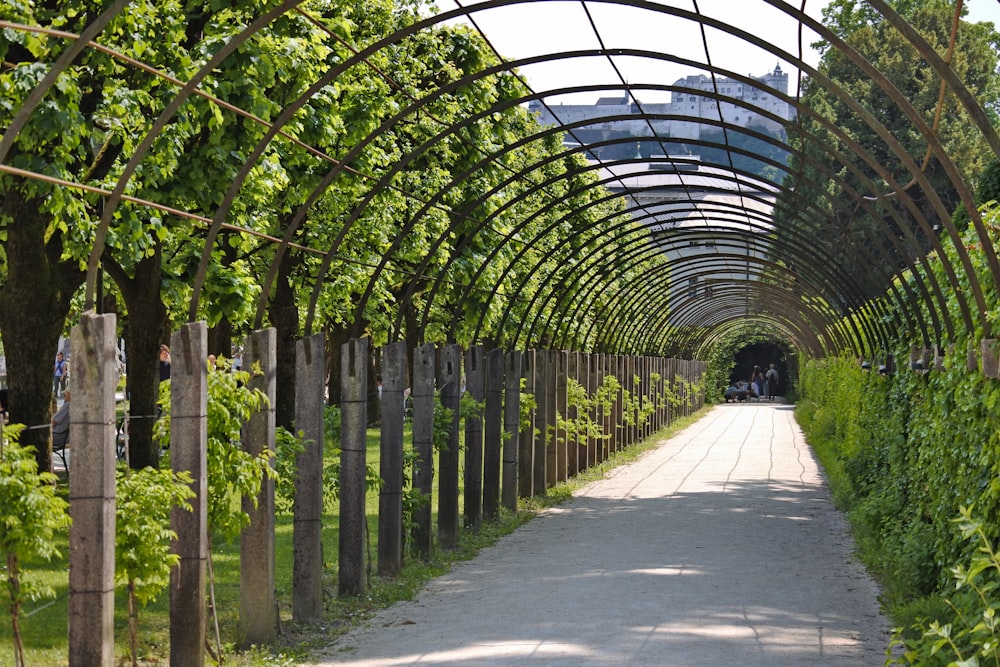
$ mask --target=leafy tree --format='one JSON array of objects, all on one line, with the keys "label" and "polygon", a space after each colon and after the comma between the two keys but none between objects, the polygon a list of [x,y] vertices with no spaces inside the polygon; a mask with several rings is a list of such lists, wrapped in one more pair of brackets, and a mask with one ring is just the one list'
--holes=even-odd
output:
[{"label": "leafy tree", "polygon": [[[811,236],[831,263],[854,276],[874,276],[870,268],[872,261],[894,269],[913,265],[931,246],[928,230],[920,229],[915,216],[887,186],[875,169],[857,160],[855,174],[821,140],[848,157],[853,151],[829,128],[803,114],[789,141],[807,157],[792,159],[792,192],[781,195],[776,210],[778,243],[796,243],[787,232],[800,230]],[[913,200],[922,217],[932,221],[938,218],[932,199],[937,196],[949,212],[959,203],[958,195],[942,164],[927,155],[927,142],[894,101],[841,51],[827,47],[818,69],[862,105],[873,112],[927,176],[931,190],[924,191],[896,153],[849,107],[815,79],[807,80],[801,102],[865,147],[876,164],[885,168]],[[940,78],[895,28],[864,4],[853,0],[836,0],[825,9],[826,24],[888,78],[933,128],[940,101],[941,105],[936,137],[967,179],[981,171],[985,158],[978,133],[952,95],[940,96]],[[996,102],[998,89],[997,54],[998,36],[989,24],[972,24],[962,21],[959,28],[951,65],[982,104]],[[904,17],[942,54],[948,50],[954,11],[950,2],[900,2],[895,4]],[[863,285],[869,296],[879,296],[888,285],[873,278]],[[810,222],[803,216],[802,201],[815,207]],[[864,207],[859,203],[859,195],[871,199]],[[816,234],[820,219],[824,233]]]},{"label": "leafy tree", "polygon": [[57,478],[50,472],[39,472],[32,447],[23,447],[17,442],[22,429],[19,424],[3,428],[3,436],[7,441],[0,440],[0,549],[5,557],[7,606],[12,626],[16,667],[25,667],[25,654],[20,629],[20,613],[23,602],[54,594],[52,590],[31,580],[22,570],[22,563],[37,558],[49,560],[60,555],[54,541],[56,534],[68,528],[70,521],[67,502],[55,495]]}]

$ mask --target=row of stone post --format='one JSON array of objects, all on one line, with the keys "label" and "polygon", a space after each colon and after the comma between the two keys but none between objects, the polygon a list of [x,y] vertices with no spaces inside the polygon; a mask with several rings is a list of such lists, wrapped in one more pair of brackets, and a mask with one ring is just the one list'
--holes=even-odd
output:
[{"label": "row of stone post", "polygon": [[[516,511],[518,498],[544,494],[550,488],[664,426],[674,414],[663,392],[677,378],[698,379],[705,368],[699,363],[657,358],[535,350],[524,352],[423,345],[408,359],[405,343],[394,343],[381,350],[380,495],[378,529],[378,574],[391,577],[401,569],[405,544],[418,556],[430,555],[434,538],[445,548],[456,544],[463,526],[472,530],[504,508]],[[75,394],[71,419],[74,436],[74,469],[69,481],[71,509],[69,631],[71,665],[113,665],[115,469],[115,315],[85,314],[73,332]],[[175,510],[170,519],[180,564],[172,570],[170,585],[170,653],[172,665],[204,665],[209,527],[207,523],[207,327],[201,322],[185,325],[172,335],[171,466],[191,473],[194,511]],[[296,348],[296,429],[306,440],[298,459],[294,510],[292,611],[295,621],[318,622],[322,614],[323,388],[327,366],[323,336],[300,339]],[[343,595],[358,595],[366,589],[366,472],[368,376],[372,353],[367,338],[347,342],[341,350],[341,457],[338,591]],[[257,499],[244,499],[252,521],[241,536],[240,632],[246,645],[273,641],[279,621],[275,593],[274,486],[267,478]],[[243,448],[255,455],[275,447],[276,333],[268,329],[253,333],[245,343],[244,367],[261,369],[250,382],[268,396],[269,404],[252,416],[242,431]],[[609,409],[595,408],[590,416],[610,437],[571,437],[556,418],[579,418],[568,397],[571,378],[592,396],[610,375],[621,383],[618,400]],[[413,488],[429,497],[438,474],[438,521],[432,527],[430,502],[413,513],[411,533],[403,535],[404,476],[409,473]],[[411,388],[414,463],[404,470],[405,388]],[[639,397],[628,403],[638,410],[646,400],[653,402],[648,421],[641,424],[623,414],[625,395]],[[459,448],[461,398],[466,391],[483,408],[464,418],[464,449]],[[435,391],[452,414],[447,432],[435,435]],[[521,424],[521,383],[537,404]],[[686,410],[698,408],[703,397],[683,402]],[[464,468],[464,498],[459,499]]]}]

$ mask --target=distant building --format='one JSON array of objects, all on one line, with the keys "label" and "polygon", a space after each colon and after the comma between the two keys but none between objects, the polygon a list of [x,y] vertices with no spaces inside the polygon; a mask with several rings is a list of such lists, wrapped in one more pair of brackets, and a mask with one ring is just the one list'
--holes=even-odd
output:
[{"label": "distant building", "polygon": [[[727,78],[712,78],[702,74],[690,75],[676,81],[669,103],[641,103],[628,94],[620,97],[602,97],[595,104],[577,105],[551,105],[548,109],[538,100],[529,103],[529,110],[536,112],[542,125],[577,123],[593,119],[638,115],[640,110],[646,114],[685,117],[685,119],[620,119],[595,122],[573,130],[576,140],[585,145],[618,138],[650,136],[650,125],[657,135],[679,139],[700,139],[703,133],[718,132],[718,127],[705,124],[693,119],[719,120],[721,111],[722,120],[727,124],[761,130],[771,135],[785,137],[784,124],[763,116],[761,112],[767,112],[787,122],[795,117],[795,108],[776,94],[788,95],[788,74],[782,71],[779,65],[770,73],[754,78],[756,85]],[[718,91],[719,99],[702,95]]]}]

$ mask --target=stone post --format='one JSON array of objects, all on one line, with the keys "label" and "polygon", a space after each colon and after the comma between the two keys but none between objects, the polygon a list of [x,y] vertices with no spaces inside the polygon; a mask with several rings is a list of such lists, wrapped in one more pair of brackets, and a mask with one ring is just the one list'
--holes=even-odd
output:
[{"label": "stone post", "polygon": [[501,460],[503,448],[502,437],[503,359],[503,351],[499,349],[491,349],[487,356],[486,371],[485,445],[484,466],[484,494],[483,505],[485,515],[490,518],[497,516],[500,504],[501,476]]},{"label": "stone post", "polygon": [[171,338],[171,465],[174,472],[188,471],[193,479],[192,489],[196,496],[190,500],[192,511],[174,507],[171,514],[171,527],[178,536],[172,549],[180,558],[179,565],[171,571],[170,592],[170,664],[174,667],[201,667],[204,663],[206,620],[206,574],[208,555],[207,484],[207,330],[205,322],[184,324]]},{"label": "stone post", "polygon": [[[577,405],[570,405],[568,388],[570,379],[580,384],[580,354],[574,351],[565,353],[566,367],[566,419],[575,422],[579,417],[579,409]],[[579,454],[580,450],[579,438],[576,433],[571,434],[567,433],[566,438],[567,466],[567,477],[575,477],[581,469]]]},{"label": "stone post", "polygon": [[438,491],[438,538],[441,545],[446,548],[451,548],[457,545],[460,521],[459,504],[460,465],[461,461],[459,433],[460,421],[460,406],[462,367],[462,349],[459,345],[449,344],[441,349],[440,362],[438,368],[438,379],[443,407],[452,411],[451,425],[446,446],[439,454],[440,477]]},{"label": "stone post", "polygon": [[115,362],[116,320],[113,314],[98,315],[87,311],[71,331],[71,348],[73,352],[73,386],[70,419],[72,439],[72,471],[69,477],[69,498],[71,519],[69,557],[69,666],[74,667],[112,667],[114,663],[115,488],[115,410],[114,393],[117,382]]},{"label": "stone post", "polygon": [[[414,349],[412,395],[413,407],[412,428],[413,448],[416,456],[412,477],[413,488],[424,494],[427,498],[431,497],[434,471],[433,428],[434,395],[435,383],[435,348],[433,344],[427,344]],[[414,510],[412,535],[414,552],[427,559],[431,553],[433,536],[431,507],[429,502]]]},{"label": "stone post", "polygon": [[341,347],[341,465],[338,594],[356,596],[364,593],[366,588],[365,543],[366,448],[367,444],[367,383],[369,352],[369,341],[365,338],[350,340]]},{"label": "stone post", "polygon": [[324,421],[324,385],[326,369],[324,334],[316,334],[296,341],[296,366],[295,429],[304,439],[304,448],[296,460],[295,499],[293,511],[293,548],[292,615],[294,622],[313,623],[321,621],[323,606],[322,574],[323,566],[322,524],[323,512],[323,456],[325,440]]},{"label": "stone post", "polygon": [[568,435],[565,428],[560,427],[558,423],[560,418],[565,420],[568,414],[567,393],[568,371],[568,352],[561,350],[553,350],[553,368],[555,372],[553,392],[552,423],[555,427],[552,437],[552,442],[555,452],[555,483],[567,482],[568,476]]},{"label": "stone post", "polygon": [[520,379],[522,375],[522,354],[517,351],[510,351],[505,354],[504,411],[504,435],[502,439],[502,455],[503,459],[502,476],[502,506],[514,512],[518,510],[519,469],[519,457],[521,449],[519,442],[520,398]]},{"label": "stone post", "polygon": [[[534,422],[535,410],[530,410],[525,427],[520,432],[518,438],[518,496],[528,498],[533,497],[534,471]],[[534,399],[535,361],[536,355],[534,350],[528,350],[522,356],[522,376],[525,380],[525,393]]]},{"label": "stone post", "polygon": [[558,410],[557,397],[557,389],[560,361],[560,352],[556,350],[547,350],[545,354],[546,358],[546,380],[544,390],[545,397],[543,438],[545,445],[545,479],[546,489],[553,487],[560,481],[559,469],[558,434],[556,415]]},{"label": "stone post", "polygon": [[[483,500],[483,470],[484,458],[483,429],[484,415],[469,415],[465,421],[465,473],[464,496],[464,525],[469,528],[478,529],[481,523]],[[484,365],[484,350],[482,346],[474,346],[465,353],[466,390],[472,399],[480,403],[484,403],[486,369]]]},{"label": "stone post", "polygon": [[404,394],[407,378],[406,342],[396,342],[383,347],[380,458],[380,476],[384,482],[379,498],[378,544],[378,572],[380,576],[395,576],[400,572],[403,563],[402,552],[403,539],[402,532],[403,455],[404,437]]},{"label": "stone post", "polygon": [[[277,611],[274,581],[275,573],[275,535],[274,480],[264,475],[257,498],[243,497],[242,508],[250,517],[250,522],[240,533],[240,632],[244,646],[269,643],[277,634]],[[249,370],[259,363],[261,374],[252,374],[247,388],[262,391],[267,397],[267,404],[252,414],[242,430],[241,438],[244,450],[254,458],[275,449],[276,363],[277,329],[269,328],[253,332],[245,341],[243,360]]]},{"label": "stone post", "polygon": [[[581,352],[577,354],[577,378],[583,392],[588,398],[592,395],[590,363],[592,355]],[[590,459],[592,448],[589,434],[579,437],[577,444],[577,473],[584,471],[590,466]],[[578,418],[593,418],[590,414],[585,415],[577,408],[576,414]]]},{"label": "stone post", "polygon": [[535,354],[535,381],[534,385],[536,405],[534,429],[533,490],[534,495],[545,495],[548,487],[548,455],[546,446],[547,442],[548,411],[550,362],[551,356],[547,350],[538,350]]}]

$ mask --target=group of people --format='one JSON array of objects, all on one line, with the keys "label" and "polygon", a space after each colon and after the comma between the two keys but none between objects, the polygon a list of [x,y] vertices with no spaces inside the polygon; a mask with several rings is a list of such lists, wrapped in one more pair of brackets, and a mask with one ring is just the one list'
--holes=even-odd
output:
[{"label": "group of people", "polygon": [[765,373],[759,366],[755,366],[749,380],[740,380],[730,385],[724,392],[724,398],[726,402],[741,402],[753,398],[758,399],[764,397],[774,401],[780,381],[780,376],[773,362]]}]

